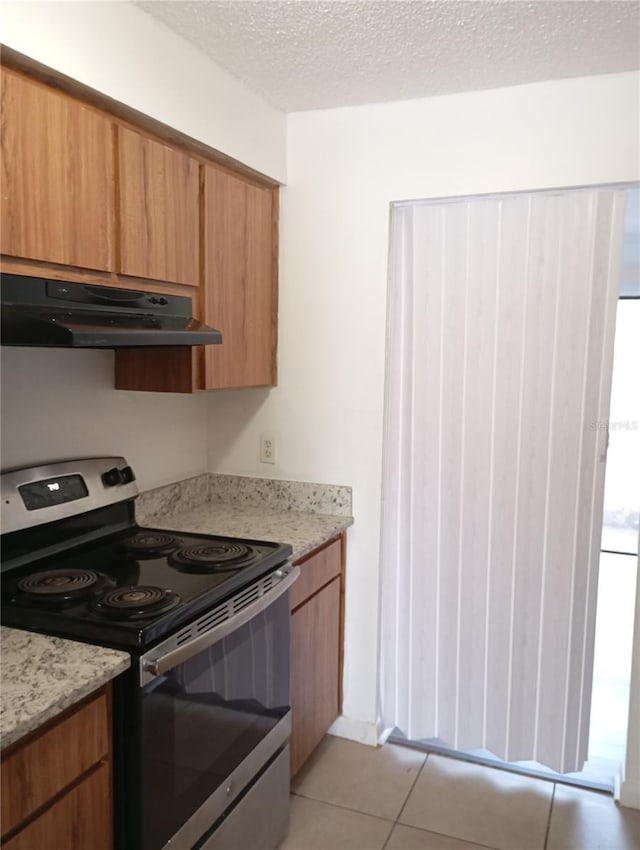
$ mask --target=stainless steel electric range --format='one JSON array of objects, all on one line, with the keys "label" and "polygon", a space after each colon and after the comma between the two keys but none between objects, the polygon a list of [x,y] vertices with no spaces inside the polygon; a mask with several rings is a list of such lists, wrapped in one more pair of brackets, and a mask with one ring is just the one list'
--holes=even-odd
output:
[{"label": "stainless steel electric range", "polygon": [[290,675],[289,588],[300,571],[291,565],[290,545],[142,528],[135,524],[134,501],[138,493],[134,472],[123,458],[86,459],[2,473],[2,621],[6,625],[130,651],[133,666],[114,682],[114,792],[116,811],[116,847],[120,850],[221,850],[267,850],[277,847],[287,830],[289,798]]}]

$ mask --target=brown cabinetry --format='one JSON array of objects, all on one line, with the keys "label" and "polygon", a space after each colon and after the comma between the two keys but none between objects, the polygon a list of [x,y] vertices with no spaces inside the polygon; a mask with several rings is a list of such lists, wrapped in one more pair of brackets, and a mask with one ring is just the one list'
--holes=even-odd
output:
[{"label": "brown cabinetry", "polygon": [[127,275],[194,286],[199,285],[199,167],[197,161],[185,153],[120,125],[117,130],[118,165],[119,175],[118,186],[120,237],[120,260],[118,272]]},{"label": "brown cabinetry", "polygon": [[113,844],[109,704],[110,692],[106,687],[95,696],[3,753],[1,777],[2,845],[9,850],[59,850],[64,847],[70,850],[112,850]]},{"label": "brown cabinetry", "polygon": [[115,191],[113,145],[113,125],[109,116],[27,77],[4,68],[1,77],[2,99],[1,149],[2,153],[1,221],[2,253],[9,256],[85,268],[109,271],[114,270],[115,228]]},{"label": "brown cabinetry", "polygon": [[197,349],[170,350],[120,351],[116,353],[116,387],[120,389],[137,389],[155,391],[191,392],[195,390],[271,386],[276,384],[278,199],[277,189],[257,184],[245,176],[234,174],[218,166],[202,164],[202,280],[199,303],[194,303],[194,310],[206,323],[222,332],[222,343]]},{"label": "brown cabinetry", "polygon": [[107,765],[102,765],[76,786],[72,788],[40,815],[3,844],[5,850],[75,850],[113,850],[110,775]]},{"label": "brown cabinetry", "polygon": [[222,331],[223,343],[205,348],[205,388],[245,387],[275,384],[275,352],[277,309],[277,195],[272,188],[253,184],[245,178],[231,174],[219,168],[206,165],[204,171],[204,320]]},{"label": "brown cabinetry", "polygon": [[295,774],[320,742],[341,710],[344,574],[344,535],[300,563],[301,575],[291,590],[292,696],[293,724],[291,742],[291,772]]},{"label": "brown cabinetry", "polygon": [[[2,68],[2,135],[1,246],[3,271],[94,284],[190,296],[194,316],[223,331],[223,344],[201,348],[119,350],[116,354],[116,389],[177,392],[276,385],[278,208],[278,189],[274,182],[187,138],[145,117],[74,84],[47,71],[41,80],[14,68]],[[64,92],[52,87],[65,84]]]}]

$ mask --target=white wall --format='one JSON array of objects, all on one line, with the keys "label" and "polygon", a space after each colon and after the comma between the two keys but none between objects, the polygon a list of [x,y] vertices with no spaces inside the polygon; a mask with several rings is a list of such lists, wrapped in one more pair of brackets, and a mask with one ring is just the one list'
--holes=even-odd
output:
[{"label": "white wall", "polygon": [[99,455],[124,455],[134,467],[142,490],[205,472],[207,468],[207,400],[204,395],[184,396],[170,394],[117,391],[113,389],[113,352],[86,351],[61,349],[5,348],[1,349],[1,452],[3,469],[48,461]]},{"label": "white wall", "polygon": [[[354,487],[355,526],[349,531],[344,708],[345,718],[337,727],[345,734],[371,741],[375,740],[378,624],[378,559],[389,202],[394,200],[638,180],[638,75],[632,73],[568,80],[404,102],[294,114],[288,117],[288,186],[282,191],[279,359],[280,385],[276,391],[258,396],[250,391],[214,395],[211,400],[212,432],[209,461],[213,470],[346,484]],[[258,463],[258,435],[265,430],[275,434],[278,462],[274,468]]]},{"label": "white wall", "polygon": [[2,42],[50,67],[199,140],[280,181],[286,178],[286,117],[157,20],[127,2],[9,2],[0,3],[0,38]]}]

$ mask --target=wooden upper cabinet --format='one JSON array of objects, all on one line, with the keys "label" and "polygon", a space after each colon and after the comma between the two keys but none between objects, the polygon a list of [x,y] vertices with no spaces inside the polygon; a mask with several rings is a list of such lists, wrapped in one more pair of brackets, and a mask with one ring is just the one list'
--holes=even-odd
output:
[{"label": "wooden upper cabinet", "polygon": [[113,125],[109,117],[50,87],[4,67],[1,76],[2,106],[1,149],[1,251],[5,255],[110,272],[114,269],[115,189],[114,178]]},{"label": "wooden upper cabinet", "polygon": [[4,66],[0,75],[2,89],[0,246],[2,271],[191,296],[193,316],[222,331],[223,344],[196,348],[119,350],[116,354],[116,388],[176,392],[276,385],[277,328],[278,188],[258,175],[217,162],[198,149],[168,141],[131,117],[114,115],[19,71]]},{"label": "wooden upper cabinet", "polygon": [[277,189],[258,185],[213,166],[204,165],[204,250],[203,312],[205,321],[222,332],[222,344],[205,347],[204,385],[205,389],[275,385],[276,381],[277,298]]},{"label": "wooden upper cabinet", "polygon": [[195,286],[199,285],[199,163],[181,150],[171,147],[120,125],[117,130],[119,205],[120,243],[120,261],[118,271],[122,274]]}]

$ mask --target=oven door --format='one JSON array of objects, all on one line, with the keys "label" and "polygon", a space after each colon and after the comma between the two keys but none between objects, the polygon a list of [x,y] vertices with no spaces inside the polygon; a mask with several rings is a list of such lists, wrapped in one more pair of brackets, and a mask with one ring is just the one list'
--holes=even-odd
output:
[{"label": "oven door", "polygon": [[138,837],[131,843],[142,850],[189,849],[204,840],[242,799],[256,783],[286,745],[291,731],[290,692],[290,616],[288,590],[300,570],[287,564],[232,597],[142,656],[139,664],[137,740],[140,797],[136,816]]}]

